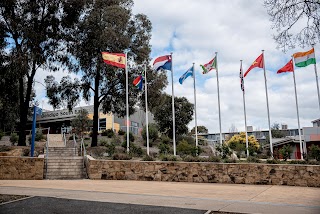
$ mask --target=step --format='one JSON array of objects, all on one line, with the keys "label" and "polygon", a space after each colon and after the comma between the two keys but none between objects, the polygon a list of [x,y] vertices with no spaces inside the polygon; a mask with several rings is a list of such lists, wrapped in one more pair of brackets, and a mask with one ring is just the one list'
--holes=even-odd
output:
[{"label": "step", "polygon": [[64,180],[62,179],[70,180],[74,180],[83,179],[86,177],[84,176],[47,176],[47,178],[45,179],[52,180]]},{"label": "step", "polygon": [[[76,152],[60,152],[62,153],[56,152],[48,152],[48,156],[52,156],[53,157],[57,156],[61,157],[61,156],[65,157],[69,157],[69,156],[73,157],[74,156],[78,156],[78,153]],[[45,154],[47,154],[46,152]]]},{"label": "step", "polygon": [[83,173],[83,169],[71,169],[73,170],[69,169],[49,169],[49,167],[47,173],[50,174],[78,174],[76,173],[80,174],[78,173],[82,174]]}]

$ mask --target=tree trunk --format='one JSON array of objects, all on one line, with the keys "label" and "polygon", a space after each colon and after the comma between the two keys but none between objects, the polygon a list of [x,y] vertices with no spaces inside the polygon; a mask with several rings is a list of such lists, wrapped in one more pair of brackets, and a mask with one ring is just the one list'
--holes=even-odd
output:
[{"label": "tree trunk", "polygon": [[95,78],[95,82],[94,89],[95,89],[94,94],[94,106],[93,123],[93,129],[92,138],[91,147],[97,146],[98,127],[99,119],[98,115],[99,113],[99,82],[100,78],[99,69],[97,69],[97,74]]}]

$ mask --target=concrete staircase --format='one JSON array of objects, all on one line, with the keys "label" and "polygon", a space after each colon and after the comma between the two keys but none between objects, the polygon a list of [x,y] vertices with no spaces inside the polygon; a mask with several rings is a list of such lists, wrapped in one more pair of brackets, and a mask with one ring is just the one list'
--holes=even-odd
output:
[{"label": "concrete staircase", "polygon": [[[47,180],[48,179],[80,179],[85,178],[85,174],[83,162],[83,157],[79,156],[78,157],[78,153],[77,148],[55,147],[49,147],[48,150],[48,159],[45,163],[45,168],[47,164],[47,172],[45,175]],[[47,150],[46,152],[45,150],[45,156],[46,154]]]},{"label": "concrete staircase", "polygon": [[51,147],[65,147],[62,135],[60,134],[49,134],[49,142],[48,146]]}]

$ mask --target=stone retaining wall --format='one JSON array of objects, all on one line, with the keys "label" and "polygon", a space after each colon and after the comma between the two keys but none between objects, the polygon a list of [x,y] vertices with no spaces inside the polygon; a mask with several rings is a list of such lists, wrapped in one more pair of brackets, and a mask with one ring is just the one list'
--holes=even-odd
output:
[{"label": "stone retaining wall", "polygon": [[320,187],[320,166],[308,165],[272,164],[238,163],[193,163],[183,162],[131,161],[96,160],[87,155],[87,173],[90,179],[126,180],[157,181],[193,182],[204,183],[224,183],[247,184],[261,184],[280,185],[301,186]]},{"label": "stone retaining wall", "polygon": [[5,157],[0,157],[0,180],[39,180],[43,179],[44,171],[44,159],[42,158],[20,157],[15,157],[3,156]]}]

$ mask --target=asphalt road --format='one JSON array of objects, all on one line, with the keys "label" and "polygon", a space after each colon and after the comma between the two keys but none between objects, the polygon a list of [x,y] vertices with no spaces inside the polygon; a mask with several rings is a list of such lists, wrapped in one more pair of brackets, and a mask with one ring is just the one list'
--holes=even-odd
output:
[{"label": "asphalt road", "polygon": [[29,198],[0,205],[0,214],[61,214],[78,214],[82,213],[91,214],[138,214],[142,213],[163,214],[175,214],[179,213],[188,214],[203,214],[207,212],[207,210],[201,210],[178,208],[168,207],[154,206],[138,205],[117,203],[101,202],[90,201],[76,200],[56,198],[44,197],[32,197]]}]

